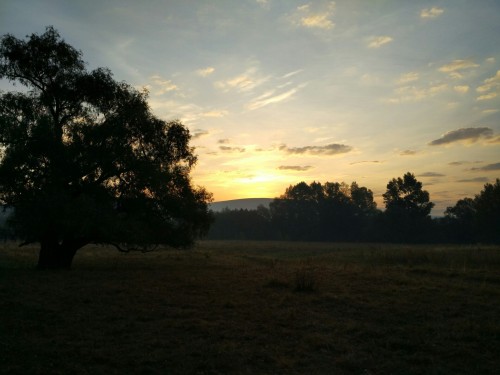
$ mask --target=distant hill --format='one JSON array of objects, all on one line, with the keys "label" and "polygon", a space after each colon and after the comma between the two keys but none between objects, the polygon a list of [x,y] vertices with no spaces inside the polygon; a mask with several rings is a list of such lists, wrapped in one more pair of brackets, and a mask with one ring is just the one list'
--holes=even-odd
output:
[{"label": "distant hill", "polygon": [[255,210],[260,205],[264,206],[268,209],[270,202],[274,200],[271,198],[248,198],[246,199],[240,199],[230,200],[224,201],[214,202],[210,204],[210,209],[215,212],[219,212],[225,209],[236,210],[240,209]]}]

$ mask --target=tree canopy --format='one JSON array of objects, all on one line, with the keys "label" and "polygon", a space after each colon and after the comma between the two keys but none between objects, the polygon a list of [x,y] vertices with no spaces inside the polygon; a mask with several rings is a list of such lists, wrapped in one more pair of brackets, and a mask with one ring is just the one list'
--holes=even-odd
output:
[{"label": "tree canopy", "polygon": [[434,205],[433,203],[429,201],[429,193],[422,189],[422,183],[418,181],[412,173],[408,172],[403,177],[393,178],[387,185],[387,190],[383,195],[384,202],[386,206],[386,211],[389,215],[402,216],[406,216],[414,218],[421,218],[429,215]]},{"label": "tree canopy", "polygon": [[147,103],[147,93],[139,91],[124,82],[115,81],[111,72],[104,68],[88,71],[80,52],[65,42],[54,28],[48,27],[42,35],[32,34],[23,41],[9,34],[3,36],[0,43],[0,77],[25,87],[24,92],[0,92],[0,204],[14,208],[10,221],[18,237],[27,242],[38,242],[41,246],[39,267],[69,267],[76,251],[88,243],[112,244],[124,251],[135,249],[147,250],[153,245],[189,246],[196,237],[206,232],[212,217],[207,208],[212,196],[204,188],[191,186],[190,173],[197,160],[193,148],[189,146],[191,136],[187,128],[178,121],[164,121],[154,116]]},{"label": "tree canopy", "polygon": [[351,240],[355,238],[360,238],[364,227],[366,217],[376,212],[376,204],[373,200],[373,192],[365,187],[359,187],[355,181],[350,185],[345,183],[329,182],[322,184],[318,182],[307,183],[303,182],[288,187],[283,195],[273,201],[270,206],[270,214],[274,223],[285,238],[303,240]]},{"label": "tree canopy", "polygon": [[[411,197],[420,197],[420,203],[426,203],[425,209],[413,211],[413,207],[418,207],[419,202],[402,204],[398,209],[393,208],[382,211],[377,209],[370,189],[359,187],[355,181],[351,184],[332,182],[321,183],[315,182],[308,184],[304,182],[289,186],[282,195],[271,202],[269,208],[261,206],[254,210],[226,210],[214,213],[215,221],[208,234],[209,239],[284,240],[313,241],[379,242],[471,243],[500,243],[500,180],[485,184],[483,190],[473,198],[464,198],[457,201],[455,205],[447,208],[444,217],[430,217],[428,209],[432,203],[427,192],[422,191],[423,186],[410,172],[406,180],[412,183],[408,186],[404,187],[404,178],[393,178],[388,182],[389,190],[386,197],[411,200]],[[394,184],[398,184],[404,191],[394,191]]]},{"label": "tree canopy", "polygon": [[476,211],[476,229],[478,233],[478,239],[482,241],[489,242],[500,243],[500,179],[497,178],[494,184],[489,183],[485,184],[483,190],[475,196],[474,203],[474,207]]},{"label": "tree canopy", "polygon": [[430,213],[435,204],[430,201],[429,193],[423,187],[422,183],[415,178],[414,174],[408,172],[402,177],[394,178],[389,181],[387,185],[387,189],[383,196],[386,209],[384,213],[386,220],[385,228],[387,232],[386,237],[388,240],[400,242],[417,242],[426,241],[430,231],[431,222]]}]

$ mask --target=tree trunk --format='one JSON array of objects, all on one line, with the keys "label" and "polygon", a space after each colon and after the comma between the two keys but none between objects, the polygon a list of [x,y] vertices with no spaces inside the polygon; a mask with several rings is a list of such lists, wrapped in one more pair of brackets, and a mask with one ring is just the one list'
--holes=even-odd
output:
[{"label": "tree trunk", "polygon": [[37,268],[42,269],[70,269],[74,257],[78,249],[84,246],[86,243],[82,241],[70,240],[65,240],[60,243],[52,238],[46,238],[40,241],[41,244]]}]

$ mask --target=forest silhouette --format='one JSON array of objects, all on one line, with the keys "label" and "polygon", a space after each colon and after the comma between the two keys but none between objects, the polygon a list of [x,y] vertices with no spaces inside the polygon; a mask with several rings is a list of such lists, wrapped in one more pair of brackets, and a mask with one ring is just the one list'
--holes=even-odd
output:
[{"label": "forest silhouette", "polygon": [[355,181],[351,184],[327,182],[323,184],[316,182],[309,183],[301,182],[287,188],[284,194],[272,201],[268,207],[260,206],[256,209],[227,209],[214,213],[215,220],[208,234],[208,239],[221,240],[281,240],[304,241],[365,242],[422,243],[500,243],[500,180],[496,179],[495,184],[487,183],[482,191],[473,198],[459,199],[455,205],[447,208],[443,217],[430,217],[431,210],[434,205],[430,200],[429,194],[411,172],[407,172],[402,178],[393,178],[387,185],[387,191],[383,194],[385,207],[384,211],[377,208],[371,190],[365,187],[360,187]]}]

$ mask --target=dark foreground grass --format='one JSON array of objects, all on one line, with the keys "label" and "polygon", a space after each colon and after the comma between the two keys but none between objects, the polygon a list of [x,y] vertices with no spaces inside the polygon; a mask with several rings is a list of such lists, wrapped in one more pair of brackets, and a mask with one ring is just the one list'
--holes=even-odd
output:
[{"label": "dark foreground grass", "polygon": [[0,372],[6,374],[366,374],[498,374],[500,367],[500,247],[448,247],[357,245],[263,242],[216,242],[206,241],[187,253],[170,250],[145,254],[120,254],[109,248],[89,247],[78,253],[71,271],[38,271],[34,269],[37,253],[35,248],[16,248],[6,244],[0,250]]}]

